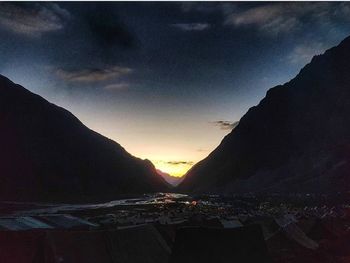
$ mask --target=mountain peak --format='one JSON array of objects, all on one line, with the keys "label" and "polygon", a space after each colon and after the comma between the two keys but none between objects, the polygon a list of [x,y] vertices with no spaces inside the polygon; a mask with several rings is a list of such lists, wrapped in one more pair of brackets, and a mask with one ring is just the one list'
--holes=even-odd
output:
[{"label": "mountain peak", "polygon": [[268,91],[265,98],[256,106],[251,108],[242,118],[239,124],[208,157],[195,166],[189,171],[180,187],[184,191],[207,192],[235,192],[258,191],[303,192],[322,192],[347,191],[350,180],[346,175],[350,167],[350,124],[347,119],[350,114],[350,36],[336,46],[326,51],[323,55],[315,56],[310,63],[305,66],[295,78],[283,85],[276,86]]},{"label": "mountain peak", "polygon": [[157,173],[153,165],[134,157],[127,152],[117,143],[89,129],[80,122],[73,114],[62,108],[50,103],[41,97],[30,92],[21,86],[14,83],[4,76],[0,76],[0,146],[0,165],[1,169],[0,200],[50,201],[97,201],[114,199],[121,195],[139,194],[140,193],[166,191],[168,185]]},{"label": "mountain peak", "polygon": [[338,48],[340,46],[345,46],[350,47],[350,36],[347,37],[341,41],[339,45],[338,44]]},{"label": "mountain peak", "polygon": [[173,186],[177,186],[178,185],[182,182],[183,178],[184,177],[179,177],[173,176],[158,169],[157,168],[157,173],[164,178],[164,180],[168,183]]}]

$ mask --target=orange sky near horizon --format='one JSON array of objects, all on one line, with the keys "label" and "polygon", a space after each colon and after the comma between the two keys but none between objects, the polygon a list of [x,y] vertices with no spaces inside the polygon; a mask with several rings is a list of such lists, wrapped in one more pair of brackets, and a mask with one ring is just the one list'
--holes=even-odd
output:
[{"label": "orange sky near horizon", "polygon": [[283,3],[192,3],[188,6],[183,3],[126,3],[122,2],[108,3],[71,3],[67,2],[15,4],[3,2],[2,7],[6,12],[0,12],[0,73],[29,90],[68,110],[89,128],[115,141],[136,157],[149,160],[159,169],[174,176],[182,176],[194,165],[212,152],[229,132],[235,122],[239,121],[249,108],[259,103],[269,89],[289,81],[316,55],[337,44],[350,34],[349,12],[350,5],[340,2],[319,4],[309,3],[285,3],[293,11],[289,13]]},{"label": "orange sky near horizon", "polygon": [[[121,129],[122,126],[112,124],[108,127],[107,125],[100,125],[94,121],[97,119],[86,119],[81,116],[85,124],[89,127],[112,139],[120,144],[131,154],[142,159],[148,159],[154,164],[157,169],[176,177],[182,177],[195,164],[209,155],[211,151],[215,149],[220,143],[224,136],[230,132],[230,130],[223,130],[215,126],[208,121],[204,121],[195,125],[178,127],[174,124],[167,127],[159,127],[158,129],[141,127],[130,127],[126,130]],[[173,130],[179,131],[175,134]],[[134,126],[132,123],[128,125]]]},{"label": "orange sky near horizon", "polygon": [[[148,159],[154,164],[156,168],[173,176],[180,177],[184,175],[192,166],[207,156],[219,145],[221,141],[230,131],[229,129],[222,129],[210,121],[215,117],[199,118],[194,124],[192,116],[185,116],[181,117],[168,115],[163,121],[155,120],[151,114],[127,116],[133,112],[125,112],[123,116],[117,112],[102,112],[95,111],[90,114],[85,114],[89,109],[80,104],[71,107],[72,112],[88,127],[117,142],[131,154],[142,159]],[[156,122],[157,126],[149,125]],[[182,125],[178,125],[180,119]]]}]

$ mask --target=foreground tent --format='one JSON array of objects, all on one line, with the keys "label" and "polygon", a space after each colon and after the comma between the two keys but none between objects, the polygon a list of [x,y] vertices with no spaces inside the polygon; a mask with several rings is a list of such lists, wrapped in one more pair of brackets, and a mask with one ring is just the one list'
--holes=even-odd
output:
[{"label": "foreground tent", "polygon": [[61,214],[54,214],[52,215],[25,216],[9,217],[0,217],[0,230],[22,231],[23,230],[46,229],[67,229],[86,230],[95,228],[97,225],[87,221],[80,218],[69,215]]},{"label": "foreground tent", "polygon": [[0,262],[13,263],[78,263],[76,262],[88,263],[167,263],[169,258],[170,250],[155,228],[151,226],[143,226],[128,229],[113,231],[80,231],[58,230],[42,230],[20,231],[0,231]]},{"label": "foreground tent", "polygon": [[242,263],[255,262],[264,263],[271,262],[264,241],[261,229],[256,225],[250,225],[250,226],[235,228],[224,229],[212,228],[202,228],[198,227],[182,228],[178,230],[170,262],[173,263],[191,263],[195,262],[208,263],[228,263],[237,262]]},{"label": "foreground tent", "polygon": [[350,232],[348,229],[348,223],[338,219],[324,218],[325,219],[303,218],[297,222],[284,217],[285,218],[275,218],[275,222],[279,227],[278,231],[277,231],[266,240],[270,253],[276,263],[318,263],[341,262],[349,262],[350,257],[349,248]]},{"label": "foreground tent", "polygon": [[112,262],[125,263],[167,263],[169,259],[170,249],[156,228],[151,225],[145,225],[143,226],[108,232],[106,234],[108,248],[114,261]]}]

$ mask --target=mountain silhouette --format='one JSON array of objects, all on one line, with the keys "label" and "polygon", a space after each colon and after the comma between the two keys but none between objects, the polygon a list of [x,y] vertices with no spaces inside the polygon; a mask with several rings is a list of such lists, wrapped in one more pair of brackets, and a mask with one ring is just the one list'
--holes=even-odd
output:
[{"label": "mountain silhouette", "polygon": [[179,177],[173,176],[158,169],[157,170],[158,174],[163,177],[166,182],[173,186],[178,186],[176,185],[180,184],[183,179],[183,177]]},{"label": "mountain silhouette", "polygon": [[0,75],[0,200],[43,201],[74,201],[81,202],[106,200],[116,198],[120,196],[151,192],[164,191],[168,190],[168,185],[158,173],[150,161],[138,159],[130,154],[115,142],[87,128],[72,114],[66,110],[51,103]]},{"label": "mountain silhouette", "polygon": [[260,192],[273,192],[330,193],[350,191],[350,36],[337,46],[327,50],[324,54],[313,57],[312,61],[304,67],[296,77],[287,83],[271,88],[258,105],[251,108],[241,119],[237,127],[225,137],[219,146],[206,158],[194,166],[186,175],[184,180],[179,187],[179,191],[196,192],[227,193]]}]

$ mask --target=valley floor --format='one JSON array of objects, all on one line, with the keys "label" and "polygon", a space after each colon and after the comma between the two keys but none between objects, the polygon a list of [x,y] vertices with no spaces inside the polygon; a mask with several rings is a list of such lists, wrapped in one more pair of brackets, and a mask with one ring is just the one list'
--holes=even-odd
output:
[{"label": "valley floor", "polygon": [[[252,254],[259,256],[259,262],[348,262],[350,258],[350,210],[347,196],[332,196],[296,195],[282,196],[278,195],[262,196],[247,195],[226,197],[214,196],[193,196],[165,193],[159,193],[138,198],[113,201],[101,204],[74,205],[68,204],[30,204],[5,202],[1,204],[0,229],[6,236],[6,240],[12,240],[13,244],[10,250],[1,250],[10,253],[12,248],[14,254],[23,253],[23,240],[33,238],[45,244],[50,236],[50,250],[46,247],[36,247],[39,252],[30,255],[35,256],[41,251],[45,251],[44,262],[53,250],[62,252],[62,257],[77,256],[77,252],[82,257],[86,256],[83,251],[72,251],[63,245],[62,240],[69,238],[76,241],[75,246],[88,246],[92,249],[97,249],[95,241],[100,239],[108,243],[108,262],[193,262],[192,258],[198,256],[194,244],[201,244],[201,256],[206,255],[203,262],[209,262],[214,253],[225,254],[228,260],[240,259],[240,262],[253,262]],[[190,238],[180,241],[181,236],[186,236],[186,231],[194,231]],[[114,253],[120,261],[113,261],[109,256]],[[0,246],[6,246],[7,241],[0,239]],[[144,255],[135,256],[136,251],[141,251]],[[202,249],[205,245],[213,249],[208,250]],[[180,254],[188,257],[178,258]],[[240,248],[236,252],[233,247]],[[26,261],[10,261],[14,262],[28,262]],[[257,243],[252,245],[252,240]],[[242,250],[248,253],[242,254]],[[0,256],[6,257],[6,253]]]}]

